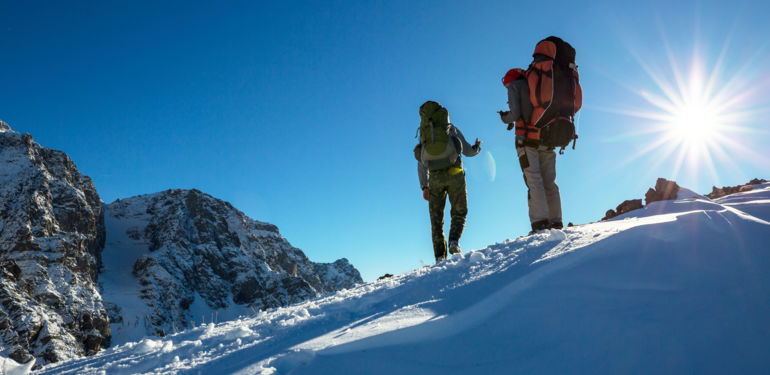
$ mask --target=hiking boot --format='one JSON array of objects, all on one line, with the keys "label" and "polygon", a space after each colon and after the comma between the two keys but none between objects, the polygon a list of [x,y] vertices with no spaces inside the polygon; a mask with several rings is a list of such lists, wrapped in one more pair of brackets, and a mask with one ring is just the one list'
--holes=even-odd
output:
[{"label": "hiking boot", "polygon": [[542,220],[535,222],[531,223],[532,230],[530,231],[528,235],[531,235],[543,230],[548,229],[549,229],[549,224],[548,220]]},{"label": "hiking boot", "polygon": [[448,250],[450,254],[461,254],[460,246],[459,245],[458,241],[454,240],[450,240],[448,246]]},{"label": "hiking boot", "polygon": [[553,221],[555,222],[551,222],[549,226],[550,229],[555,229],[559,230],[563,229],[563,225],[562,221]]},{"label": "hiking boot", "polygon": [[447,259],[445,258],[447,257],[441,256],[437,257],[436,258],[436,264],[438,264]]},{"label": "hiking boot", "polygon": [[542,220],[531,223],[532,231],[536,231],[535,232],[546,229],[549,229],[549,221],[547,220]]}]

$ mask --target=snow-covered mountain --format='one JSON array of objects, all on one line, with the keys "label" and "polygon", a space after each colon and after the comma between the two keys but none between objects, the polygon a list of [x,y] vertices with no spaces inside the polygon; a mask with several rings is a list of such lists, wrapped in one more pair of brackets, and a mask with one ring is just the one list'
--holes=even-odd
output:
[{"label": "snow-covered mountain", "polygon": [[161,338],[148,338],[111,348],[97,355],[47,366],[39,374],[203,373],[208,374],[471,374],[531,373],[770,374],[770,188],[770,184],[759,184],[752,190],[713,200],[680,196],[676,200],[655,202],[607,221],[538,233],[455,256],[442,263],[286,307],[271,309],[227,322],[207,323]]},{"label": "snow-covered mountain", "polygon": [[[253,220],[227,203],[195,190],[172,190],[117,201],[107,206],[103,204],[90,178],[81,174],[66,153],[39,146],[29,134],[19,134],[0,120],[0,309],[0,359],[9,357],[24,364],[35,358],[36,366],[96,353],[100,348],[149,335],[163,336],[205,321],[220,321],[253,311],[295,303],[362,283],[359,272],[344,258],[329,264],[310,262],[302,251],[291,246],[274,225]],[[1,375],[9,362],[2,360],[0,364]]]},{"label": "snow-covered mountain", "polygon": [[66,153],[42,147],[28,134],[19,134],[0,121],[0,270],[2,277],[0,284],[0,354],[22,362],[37,358],[38,364],[65,360],[96,352],[100,346],[109,344],[110,331],[108,318],[96,285],[99,260],[105,237],[102,204],[90,178],[81,174]]},{"label": "snow-covered mountain", "polygon": [[103,252],[104,266],[100,279],[111,317],[114,342],[120,343],[150,335],[164,335],[192,326],[196,322],[231,319],[253,311],[292,304],[330,292],[351,287],[363,281],[359,273],[345,258],[329,264],[311,262],[302,251],[290,245],[274,225],[253,220],[228,203],[194,190],[169,190],[159,193],[118,200],[106,207],[107,244]]}]

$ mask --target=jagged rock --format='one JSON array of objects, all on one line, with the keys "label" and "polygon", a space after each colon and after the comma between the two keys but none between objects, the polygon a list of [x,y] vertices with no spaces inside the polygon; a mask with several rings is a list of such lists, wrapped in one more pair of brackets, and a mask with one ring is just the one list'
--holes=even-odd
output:
[{"label": "jagged rock", "polygon": [[0,265],[2,277],[0,281],[0,355],[6,355],[20,362],[27,362],[33,357],[37,358],[36,366],[94,353],[102,346],[109,344],[110,332],[109,321],[96,285],[101,252],[104,245],[105,234],[101,201],[90,178],[81,174],[73,162],[65,153],[43,147],[34,142],[32,136],[15,132],[5,123],[0,122]]},{"label": "jagged rock", "polygon": [[658,178],[655,185],[655,189],[649,189],[645,195],[645,204],[649,204],[656,201],[671,200],[676,199],[680,188],[674,181],[670,181],[663,178]]},{"label": "jagged rock", "polygon": [[[362,282],[359,272],[344,258],[329,264],[311,262],[302,251],[292,246],[280,234],[275,225],[251,219],[228,203],[196,190],[175,189],[153,194],[118,200],[106,207],[108,230],[111,239],[104,251],[108,273],[113,254],[135,259],[130,271],[136,279],[141,300],[135,303],[147,306],[142,310],[143,316],[122,316],[121,320],[128,322],[143,320],[144,331],[138,333],[152,335],[187,327],[202,316],[192,316],[192,306],[204,306],[211,311],[227,310],[238,307],[260,309],[282,306],[315,297],[321,294],[350,287]],[[114,296],[105,284],[104,300],[118,304],[119,295]],[[126,309],[116,314],[129,314]],[[114,326],[115,332],[123,328]]]},{"label": "jagged rock", "polygon": [[752,185],[762,184],[768,182],[767,180],[763,179],[754,178],[746,184],[742,185],[733,186],[729,186],[718,188],[715,186],[712,187],[712,192],[706,195],[709,199],[714,199],[741,192],[749,191],[753,189]]},{"label": "jagged rock", "polygon": [[607,220],[626,213],[643,207],[641,199],[634,199],[632,200],[627,200],[618,205],[615,210],[610,209],[606,212],[605,217],[600,220]]},{"label": "jagged rock", "polygon": [[378,277],[378,280],[382,280],[393,277],[393,274],[387,273],[382,276]]}]

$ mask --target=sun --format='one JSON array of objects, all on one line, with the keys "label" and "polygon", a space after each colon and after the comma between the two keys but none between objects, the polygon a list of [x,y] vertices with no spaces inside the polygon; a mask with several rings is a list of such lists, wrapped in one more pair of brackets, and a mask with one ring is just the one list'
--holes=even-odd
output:
[{"label": "sun", "polygon": [[667,46],[669,67],[651,66],[649,60],[636,55],[638,63],[647,74],[649,81],[640,85],[642,89],[635,91],[644,101],[637,108],[615,111],[622,114],[643,119],[644,130],[629,135],[642,146],[640,150],[630,156],[623,165],[643,157],[649,161],[651,172],[662,167],[672,167],[673,178],[677,178],[680,172],[687,171],[694,179],[703,171],[710,172],[713,181],[719,181],[716,164],[725,165],[733,169],[741,168],[734,160],[764,160],[764,157],[744,146],[741,136],[746,136],[754,130],[746,126],[756,120],[757,111],[752,110],[751,99],[758,95],[757,86],[745,69],[726,69],[727,49],[726,44],[717,60],[707,69],[705,59],[698,55],[697,45],[690,59],[673,56],[671,48]]},{"label": "sun", "polygon": [[684,145],[699,145],[707,142],[714,141],[714,138],[719,136],[721,131],[720,126],[720,114],[715,111],[706,101],[698,100],[692,103],[686,103],[682,106],[674,109],[668,127],[669,136]]}]

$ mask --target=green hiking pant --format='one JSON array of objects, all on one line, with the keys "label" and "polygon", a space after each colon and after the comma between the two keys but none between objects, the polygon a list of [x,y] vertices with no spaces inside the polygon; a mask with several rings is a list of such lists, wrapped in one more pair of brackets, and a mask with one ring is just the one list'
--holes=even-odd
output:
[{"label": "green hiking pant", "polygon": [[432,238],[434,250],[434,254],[437,259],[447,257],[447,244],[445,239],[443,226],[444,222],[444,211],[447,195],[451,206],[451,220],[449,236],[449,241],[459,241],[464,228],[468,209],[467,206],[467,196],[464,170],[452,176],[447,170],[430,171],[428,180],[429,198],[429,210],[431,222]]}]

